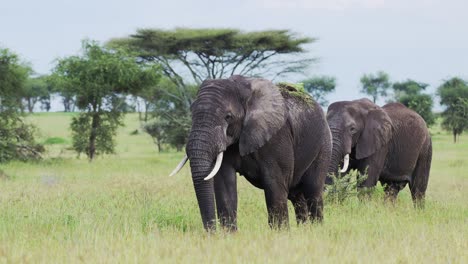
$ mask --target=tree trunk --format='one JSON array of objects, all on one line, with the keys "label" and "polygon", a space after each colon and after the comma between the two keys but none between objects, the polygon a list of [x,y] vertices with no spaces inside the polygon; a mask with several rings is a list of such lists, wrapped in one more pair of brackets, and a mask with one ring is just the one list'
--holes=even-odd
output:
[{"label": "tree trunk", "polygon": [[145,108],[144,112],[145,110],[144,117],[144,121],[147,122],[148,120],[148,113],[149,103],[145,101]]},{"label": "tree trunk", "polygon": [[34,105],[32,101],[32,98],[28,98],[27,100],[27,104],[28,112],[31,113],[33,112]]},{"label": "tree trunk", "polygon": [[94,112],[92,119],[91,130],[89,141],[89,151],[88,156],[90,161],[92,161],[95,155],[96,150],[96,146],[97,128],[99,127],[100,117],[98,112]]},{"label": "tree trunk", "polygon": [[70,112],[70,105],[68,100],[64,98],[62,102],[63,102],[64,108],[64,112]]},{"label": "tree trunk", "polygon": [[456,138],[457,134],[455,128],[453,131],[453,138],[455,144],[456,142]]}]

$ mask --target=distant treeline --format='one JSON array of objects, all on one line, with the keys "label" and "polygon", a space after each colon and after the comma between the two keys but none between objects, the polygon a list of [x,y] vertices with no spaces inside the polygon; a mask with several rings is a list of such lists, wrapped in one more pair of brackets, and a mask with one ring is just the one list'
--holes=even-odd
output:
[{"label": "distant treeline", "polygon": [[[279,81],[292,74],[305,76],[307,70],[316,60],[308,55],[303,45],[314,43],[316,39],[299,36],[287,30],[275,30],[252,32],[244,32],[233,29],[192,29],[180,28],[175,30],[141,29],[126,38],[112,39],[104,45],[88,40],[83,41],[81,54],[59,59],[49,75],[37,76],[29,65],[8,49],[0,49],[0,160],[39,158],[44,148],[34,141],[34,127],[24,124],[22,116],[27,112],[33,112],[38,105],[43,112],[51,110],[51,96],[59,96],[66,112],[78,111],[71,124],[74,148],[78,154],[85,153],[91,161],[96,155],[114,152],[116,129],[121,126],[124,112],[139,112],[142,129],[151,135],[160,152],[164,146],[182,150],[190,127],[190,106],[196,96],[197,88],[207,78],[226,78],[234,74],[257,76]],[[426,83],[409,79],[392,84],[387,73],[379,72],[375,74],[365,74],[360,80],[363,94],[370,96],[374,102],[379,98],[400,102],[419,113],[430,127],[435,121],[432,109],[435,96],[425,93]],[[455,77],[441,83],[437,91],[440,101],[446,108],[442,115],[444,128],[452,132],[456,141],[458,135],[468,128],[468,82],[460,78]],[[299,81],[305,90],[323,106],[327,105],[326,95],[335,91],[336,78],[328,76],[312,76]]]}]

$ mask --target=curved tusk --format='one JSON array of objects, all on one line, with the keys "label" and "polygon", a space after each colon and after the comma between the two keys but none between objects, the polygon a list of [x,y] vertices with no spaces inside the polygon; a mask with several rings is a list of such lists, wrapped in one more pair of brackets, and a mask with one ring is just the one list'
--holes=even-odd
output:
[{"label": "curved tusk", "polygon": [[348,168],[349,162],[349,154],[346,154],[344,158],[344,162],[343,167],[340,171],[342,173],[346,172]]},{"label": "curved tusk", "polygon": [[170,177],[174,175],[180,171],[187,161],[188,160],[188,156],[186,154],[185,156],[177,166],[171,173],[169,176],[170,176]]},{"label": "curved tusk", "polygon": [[214,167],[210,174],[206,177],[205,176],[204,180],[208,180],[214,177],[219,170],[221,166],[223,158],[223,152],[220,152],[217,157],[216,160],[215,166]]}]

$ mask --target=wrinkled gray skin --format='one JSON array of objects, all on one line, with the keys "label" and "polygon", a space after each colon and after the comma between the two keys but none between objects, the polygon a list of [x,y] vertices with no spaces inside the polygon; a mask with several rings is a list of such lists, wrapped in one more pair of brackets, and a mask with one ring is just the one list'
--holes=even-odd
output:
[{"label": "wrinkled gray skin", "polygon": [[[394,202],[399,191],[409,184],[414,204],[423,206],[424,197],[428,182],[432,156],[432,148],[431,139],[425,121],[418,114],[399,103],[389,103],[381,108],[367,99],[336,102],[328,106],[327,119],[332,134],[333,142],[332,158],[329,169],[329,173],[336,173],[341,162],[346,154],[350,154],[350,160],[348,170],[356,169],[363,174],[368,167],[368,178],[362,183],[362,187],[374,187],[379,180],[385,187],[386,198]],[[331,183],[331,179],[327,177],[327,184]]]},{"label": "wrinkled gray skin", "polygon": [[[218,218],[223,228],[232,231],[237,230],[237,197],[236,172],[240,173],[253,185],[264,190],[268,213],[268,221],[271,227],[276,228],[287,226],[288,219],[287,200],[290,199],[294,205],[297,221],[304,222],[308,219],[321,221],[323,207],[322,194],[331,153],[331,135],[321,108],[317,103],[308,104],[301,99],[283,93],[269,81],[262,79],[247,79],[241,76],[233,76],[228,79],[207,80],[202,83],[196,99],[191,108],[192,114],[192,127],[186,149],[190,163],[193,181],[204,227],[207,231],[216,229],[215,202]],[[215,160],[219,152],[224,152],[224,158],[220,170],[214,178],[207,181],[203,180],[213,168]]]}]

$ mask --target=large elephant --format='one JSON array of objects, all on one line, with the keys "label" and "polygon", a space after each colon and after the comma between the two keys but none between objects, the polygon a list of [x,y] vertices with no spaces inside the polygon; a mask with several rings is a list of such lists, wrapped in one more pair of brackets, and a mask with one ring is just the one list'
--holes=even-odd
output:
[{"label": "large elephant", "polygon": [[[336,173],[340,164],[344,164],[340,172],[345,172],[350,169],[357,169],[361,174],[367,170],[368,176],[362,184],[363,187],[374,187],[379,180],[384,187],[387,199],[395,201],[398,193],[408,182],[415,205],[423,205],[425,193],[427,187],[432,156],[432,145],[430,136],[425,122],[421,116],[399,103],[390,103],[382,107],[376,105],[366,98],[361,100],[335,102],[328,107],[327,120],[332,133],[333,143],[332,157],[329,169],[329,173]],[[327,178],[327,183],[331,183],[331,179]]]},{"label": "large elephant", "polygon": [[288,217],[287,200],[290,199],[294,205],[297,221],[304,222],[309,218],[313,221],[322,219],[323,202],[322,194],[331,153],[331,135],[323,112],[320,106],[307,95],[292,88],[278,87],[268,80],[256,78],[251,79],[236,75],[226,79],[207,80],[202,83],[195,100],[191,107],[192,115],[192,127],[186,147],[187,155],[174,172],[181,168],[189,158],[193,182],[205,230],[216,230],[215,202],[218,217],[222,227],[230,231],[237,230],[237,200],[236,172],[240,173],[253,185],[264,190],[268,214],[268,222],[272,228],[280,228],[288,225]]}]

